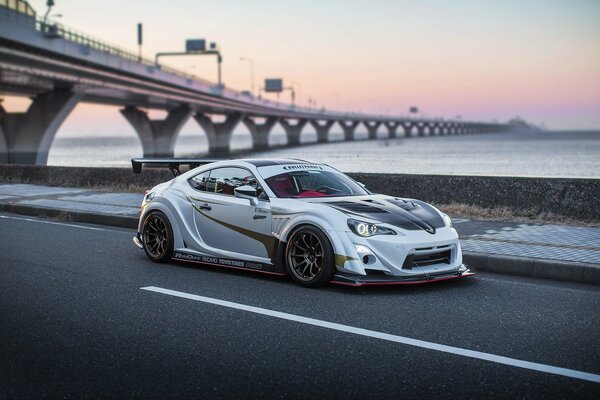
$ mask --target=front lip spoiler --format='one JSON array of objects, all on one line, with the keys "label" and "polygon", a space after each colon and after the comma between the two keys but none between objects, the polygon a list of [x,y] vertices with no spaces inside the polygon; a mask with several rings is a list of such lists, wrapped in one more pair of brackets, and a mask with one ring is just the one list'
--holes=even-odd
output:
[{"label": "front lip spoiler", "polygon": [[357,287],[371,285],[369,286],[384,285],[413,285],[430,283],[465,277],[476,275],[468,269],[462,271],[458,270],[458,271],[433,275],[425,275],[425,274],[414,277],[406,277],[374,275],[359,275],[344,273],[337,273],[333,278],[331,283],[334,284]]},{"label": "front lip spoiler", "polygon": [[143,245],[140,238],[140,234],[139,233],[134,236],[132,240],[136,247],[140,248],[138,249],[143,249]]}]

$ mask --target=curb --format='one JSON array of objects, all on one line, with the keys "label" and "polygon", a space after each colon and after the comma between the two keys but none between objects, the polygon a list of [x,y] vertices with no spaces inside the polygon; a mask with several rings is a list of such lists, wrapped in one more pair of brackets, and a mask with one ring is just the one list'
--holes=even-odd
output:
[{"label": "curb", "polygon": [[600,266],[592,264],[582,263],[571,261],[548,260],[539,258],[519,257],[485,253],[467,252],[463,251],[463,259],[467,266],[475,271],[483,271],[504,274],[530,277],[597,285],[600,285]]},{"label": "curb", "polygon": [[137,229],[138,221],[138,217],[122,216],[111,214],[105,214],[57,209],[16,204],[0,203],[0,211],[23,215],[34,216],[45,218],[51,218],[75,222],[79,222],[133,229]]},{"label": "curb", "polygon": [[[521,276],[587,284],[600,285],[600,266],[592,264],[573,262],[501,255],[463,251],[463,259],[469,268],[476,272],[483,271],[509,275]],[[126,228],[137,230],[138,217],[113,215],[57,209],[5,203],[0,203],[0,211],[45,218],[54,218],[63,220]]]}]

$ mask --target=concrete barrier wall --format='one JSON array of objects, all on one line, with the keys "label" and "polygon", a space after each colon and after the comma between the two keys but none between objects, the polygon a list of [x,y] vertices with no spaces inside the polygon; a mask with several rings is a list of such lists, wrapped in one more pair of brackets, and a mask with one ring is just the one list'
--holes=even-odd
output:
[{"label": "concrete barrier wall", "polygon": [[172,174],[168,169],[144,169],[143,174],[134,174],[131,168],[95,168],[75,167],[12,165],[0,164],[0,183],[24,183],[41,184],[53,186],[84,187],[113,187],[118,190],[131,190],[135,192],[151,188],[157,184],[174,178]]},{"label": "concrete barrier wall", "polygon": [[354,173],[349,175],[358,181],[363,183],[374,192],[419,199],[436,204],[449,204],[454,203],[481,206],[485,208],[506,207],[516,210],[531,210],[535,212],[547,212],[587,220],[600,220],[600,179],[547,178],[498,177],[476,176],[429,175],[377,174]]},{"label": "concrete barrier wall", "polygon": [[[600,220],[600,179],[540,178],[426,175],[380,174],[353,173],[349,176],[363,183],[373,192],[419,199],[436,204],[449,204],[454,203],[479,206],[484,208],[507,207],[514,210],[530,210],[534,212],[546,212],[586,220]],[[120,190],[142,191],[164,181],[171,179],[173,175],[166,169],[145,169],[142,174],[133,174],[130,168],[97,168],[0,165],[0,183],[30,183],[57,186],[88,187],[105,187]]]}]

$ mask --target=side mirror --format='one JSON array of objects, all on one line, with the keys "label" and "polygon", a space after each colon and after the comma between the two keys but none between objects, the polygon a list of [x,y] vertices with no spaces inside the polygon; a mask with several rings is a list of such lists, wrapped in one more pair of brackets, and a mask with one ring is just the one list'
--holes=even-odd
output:
[{"label": "side mirror", "polygon": [[248,185],[243,185],[245,186],[236,187],[234,190],[235,197],[246,199],[250,200],[250,202],[253,206],[257,204],[257,192],[256,188],[253,187]]}]

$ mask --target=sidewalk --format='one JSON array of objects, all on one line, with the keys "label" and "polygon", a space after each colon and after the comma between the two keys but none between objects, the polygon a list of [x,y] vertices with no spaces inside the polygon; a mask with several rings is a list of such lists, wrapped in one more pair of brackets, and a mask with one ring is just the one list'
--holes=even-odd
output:
[{"label": "sidewalk", "polygon": [[[596,284],[600,285],[600,228],[578,227],[555,225],[532,225],[520,223],[455,219],[454,224],[460,236],[466,265],[477,271],[484,271]],[[143,195],[139,194],[98,192],[93,190],[24,184],[0,185],[0,211],[54,218],[58,217],[76,221],[117,226],[136,229],[139,210]]]}]

